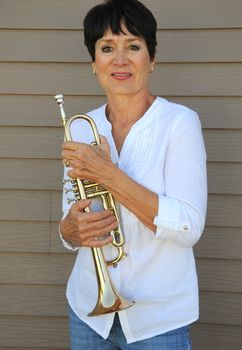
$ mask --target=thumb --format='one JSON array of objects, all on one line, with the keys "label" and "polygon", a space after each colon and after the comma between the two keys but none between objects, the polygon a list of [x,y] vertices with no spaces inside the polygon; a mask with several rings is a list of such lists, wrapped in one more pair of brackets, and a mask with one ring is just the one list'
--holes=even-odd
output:
[{"label": "thumb", "polygon": [[109,159],[111,158],[110,151],[110,147],[106,137],[102,135],[100,135],[100,139],[101,143],[100,147],[101,149],[104,153]]},{"label": "thumb", "polygon": [[109,145],[106,137],[102,135],[100,135],[100,136],[101,145],[105,146],[103,145]]}]

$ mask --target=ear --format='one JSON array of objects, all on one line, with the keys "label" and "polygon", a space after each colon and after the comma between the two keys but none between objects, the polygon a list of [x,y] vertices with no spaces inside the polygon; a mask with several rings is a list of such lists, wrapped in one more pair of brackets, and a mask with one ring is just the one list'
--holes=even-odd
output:
[{"label": "ear", "polygon": [[155,60],[154,59],[151,61],[151,65],[150,72],[152,73],[154,69],[155,64]]},{"label": "ear", "polygon": [[92,64],[93,74],[96,75],[96,69],[94,61]]}]

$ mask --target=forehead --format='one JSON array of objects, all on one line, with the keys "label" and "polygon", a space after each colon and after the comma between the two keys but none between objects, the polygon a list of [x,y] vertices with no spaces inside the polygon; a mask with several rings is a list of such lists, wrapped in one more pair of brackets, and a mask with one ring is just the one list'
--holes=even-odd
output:
[{"label": "forehead", "polygon": [[114,41],[120,39],[128,42],[137,40],[141,41],[145,41],[140,37],[136,36],[130,33],[126,27],[124,26],[122,26],[119,34],[114,34],[111,29],[112,28],[108,28],[104,34],[97,42],[98,43],[103,41],[108,42]]}]

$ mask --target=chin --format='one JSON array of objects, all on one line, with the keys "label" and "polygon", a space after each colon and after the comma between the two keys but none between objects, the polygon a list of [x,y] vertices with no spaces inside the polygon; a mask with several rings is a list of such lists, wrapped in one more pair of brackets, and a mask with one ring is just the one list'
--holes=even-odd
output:
[{"label": "chin", "polygon": [[114,95],[131,95],[135,93],[135,90],[130,88],[120,87],[108,87],[110,88],[106,90],[109,94]]}]

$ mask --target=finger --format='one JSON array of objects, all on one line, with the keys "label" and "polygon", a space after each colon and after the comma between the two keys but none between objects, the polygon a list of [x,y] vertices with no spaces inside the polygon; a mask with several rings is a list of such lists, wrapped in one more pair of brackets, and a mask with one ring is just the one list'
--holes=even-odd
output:
[{"label": "finger", "polygon": [[63,160],[70,159],[74,159],[75,155],[74,151],[68,150],[64,150],[61,152],[61,156]]},{"label": "finger", "polygon": [[112,237],[110,236],[106,238],[101,240],[95,239],[93,239],[87,242],[87,246],[92,247],[99,248],[97,247],[102,247],[106,245],[111,243],[112,241]]},{"label": "finger", "polygon": [[75,151],[79,149],[82,145],[87,145],[84,143],[82,143],[74,141],[67,141],[62,144],[62,149],[68,151]]},{"label": "finger", "polygon": [[79,231],[80,238],[84,241],[89,240],[95,238],[93,237],[103,238],[112,231],[116,229],[118,226],[118,224],[115,217],[114,220],[105,219],[104,221],[95,222],[91,223],[83,223],[85,222],[78,223],[77,228],[78,233]]},{"label": "finger", "polygon": [[[106,237],[107,233],[109,235],[111,231],[113,231],[117,229],[118,225],[118,223],[116,222],[112,222],[114,223],[111,223],[107,226],[102,229],[103,230],[98,230],[97,232],[93,231],[92,234],[99,239],[100,238],[101,240]],[[111,237],[112,239],[111,240],[114,238],[112,237]]]},{"label": "finger", "polygon": [[116,220],[116,218],[113,212],[114,211],[107,209],[109,210],[104,210],[95,212],[85,213],[85,222],[87,223],[91,223],[102,222],[106,220],[108,220],[103,224],[108,224]]},{"label": "finger", "polygon": [[104,144],[102,145],[107,144],[108,146],[108,142],[106,137],[102,135],[100,135],[100,138],[101,144]]},{"label": "finger", "polygon": [[79,212],[82,211],[80,212],[84,212],[86,208],[90,205],[91,201],[90,199],[82,199],[84,200],[80,200],[76,202],[72,205],[72,209]]},{"label": "finger", "polygon": [[108,232],[112,229],[116,228],[117,224],[118,225],[116,217],[112,215],[108,217],[97,220],[92,215],[90,219],[90,217],[89,213],[79,213],[81,214],[77,216],[77,223],[78,231],[81,233],[87,233],[87,235],[93,234],[94,235],[102,235]]}]

